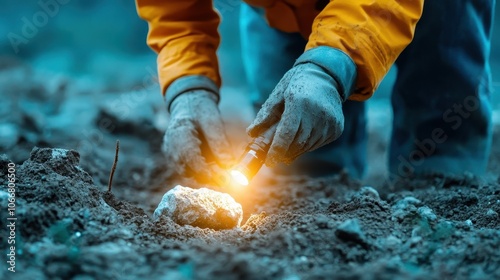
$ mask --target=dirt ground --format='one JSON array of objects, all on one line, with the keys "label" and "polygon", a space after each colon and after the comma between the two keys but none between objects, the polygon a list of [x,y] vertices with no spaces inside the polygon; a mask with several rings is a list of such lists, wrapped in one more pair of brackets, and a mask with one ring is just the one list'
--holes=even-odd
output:
[{"label": "dirt ground", "polygon": [[[162,158],[159,149],[165,122],[162,104],[156,88],[144,88],[134,92],[101,94],[72,80],[32,72],[28,67],[11,63],[0,67],[0,84],[6,97],[0,105],[2,139],[0,165],[1,204],[7,205],[7,175],[9,162],[16,163],[17,230],[16,243],[17,249],[16,274],[8,272],[6,261],[0,263],[1,279],[316,279],[500,279],[500,126],[496,126],[489,176],[480,179],[466,173],[462,176],[435,176],[391,183],[381,180],[375,184],[353,180],[342,174],[320,179],[296,176],[277,176],[265,169],[248,189],[231,191],[232,196],[244,206],[244,224],[241,228],[219,231],[178,225],[165,217],[154,223],[151,216],[162,195],[176,183],[162,166]],[[105,190],[114,153],[115,139],[121,140],[120,158],[111,194]],[[370,130],[371,144],[370,157],[380,156],[386,144],[376,130]],[[237,123],[229,123],[238,139],[234,140],[237,149],[244,142],[243,127]],[[2,226],[0,240],[1,251],[7,253],[7,228]],[[0,219],[5,222],[8,214],[3,205]],[[197,187],[193,182],[183,181],[186,186]]]}]

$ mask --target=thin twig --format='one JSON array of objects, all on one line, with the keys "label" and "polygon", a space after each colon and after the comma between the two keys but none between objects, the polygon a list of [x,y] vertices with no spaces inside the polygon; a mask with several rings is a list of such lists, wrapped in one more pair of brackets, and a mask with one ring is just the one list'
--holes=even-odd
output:
[{"label": "thin twig", "polygon": [[111,192],[113,178],[115,171],[118,160],[119,148],[119,140],[117,140],[116,143],[115,156],[114,160],[110,174],[108,184],[108,192]]}]

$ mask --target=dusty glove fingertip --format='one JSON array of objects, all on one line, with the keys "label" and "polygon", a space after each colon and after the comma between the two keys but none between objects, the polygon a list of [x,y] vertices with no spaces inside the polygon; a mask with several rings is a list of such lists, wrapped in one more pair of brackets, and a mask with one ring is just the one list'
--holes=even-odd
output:
[{"label": "dusty glove fingertip", "polygon": [[261,130],[260,124],[251,124],[251,125],[247,127],[246,132],[249,136],[254,138],[258,136],[260,134],[260,130]]},{"label": "dusty glove fingertip", "polygon": [[282,161],[283,149],[274,145],[270,145],[272,146],[270,147],[266,158],[266,165],[269,167],[275,167],[278,163]]},{"label": "dusty glove fingertip", "polygon": [[272,168],[276,166],[277,164],[277,163],[274,158],[268,157],[265,162],[265,165],[270,168]]}]

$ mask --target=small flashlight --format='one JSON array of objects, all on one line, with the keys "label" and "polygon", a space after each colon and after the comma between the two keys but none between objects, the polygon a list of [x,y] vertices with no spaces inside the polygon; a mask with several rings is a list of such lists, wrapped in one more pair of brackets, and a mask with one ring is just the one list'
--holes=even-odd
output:
[{"label": "small flashlight", "polygon": [[230,173],[235,182],[242,186],[247,186],[249,182],[258,172],[264,163],[275,133],[277,124],[275,124],[264,133],[251,141],[247,146],[237,165],[230,171]]}]

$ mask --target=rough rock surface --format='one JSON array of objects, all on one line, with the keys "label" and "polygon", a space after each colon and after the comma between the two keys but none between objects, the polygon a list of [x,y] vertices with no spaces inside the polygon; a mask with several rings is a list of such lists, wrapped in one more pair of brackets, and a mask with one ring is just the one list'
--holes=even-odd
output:
[{"label": "rough rock surface", "polygon": [[335,234],[342,240],[351,241],[364,245],[366,245],[367,244],[366,239],[363,232],[357,219],[350,219],[345,221],[337,227]]},{"label": "rough rock surface", "polygon": [[154,218],[158,219],[164,214],[180,225],[190,225],[202,228],[223,229],[228,229],[240,226],[243,213],[241,205],[234,200],[230,195],[205,188],[198,189],[194,189],[178,185],[166,193],[163,197],[158,207],[154,213]]}]

